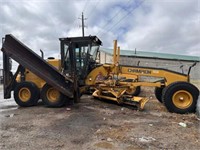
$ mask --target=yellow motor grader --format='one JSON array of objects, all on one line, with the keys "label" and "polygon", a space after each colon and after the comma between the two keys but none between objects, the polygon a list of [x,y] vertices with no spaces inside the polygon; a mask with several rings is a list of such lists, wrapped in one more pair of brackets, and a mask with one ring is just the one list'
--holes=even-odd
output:
[{"label": "yellow motor grader", "polygon": [[[184,74],[165,69],[136,66],[123,66],[119,64],[120,49],[117,45],[117,41],[114,42],[113,64],[98,64],[99,48],[102,43],[100,39],[96,36],[76,37],[60,38],[60,48],[61,58],[60,60],[52,59],[45,60],[34,52],[21,42],[11,35],[6,35],[2,45],[3,59],[4,93],[4,99],[11,98],[11,92],[14,91],[14,98],[17,104],[24,107],[36,105],[40,98],[47,107],[61,107],[68,101],[79,102],[81,95],[90,88],[94,88],[93,96],[99,98],[115,101],[121,104],[127,104],[139,106],[139,109],[143,109],[145,104],[149,99],[145,97],[138,97],[141,86],[146,86],[155,87],[155,94],[158,100],[163,103],[170,112],[181,113],[187,113],[194,112],[199,94],[199,90],[189,82],[189,74],[192,67],[191,65],[188,74]],[[20,64],[14,75],[11,70],[11,66],[10,59],[13,59]],[[143,76],[157,78],[159,79],[153,82],[140,80]]]}]

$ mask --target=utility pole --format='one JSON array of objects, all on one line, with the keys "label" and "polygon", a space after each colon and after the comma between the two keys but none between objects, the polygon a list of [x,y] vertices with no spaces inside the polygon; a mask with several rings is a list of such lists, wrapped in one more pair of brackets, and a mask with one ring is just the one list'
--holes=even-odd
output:
[{"label": "utility pole", "polygon": [[85,16],[84,15],[82,11],[82,17],[78,19],[81,19],[82,23],[81,28],[82,26],[82,36],[84,37],[85,36],[84,29],[86,26],[84,24],[84,20],[88,19],[83,17]]}]

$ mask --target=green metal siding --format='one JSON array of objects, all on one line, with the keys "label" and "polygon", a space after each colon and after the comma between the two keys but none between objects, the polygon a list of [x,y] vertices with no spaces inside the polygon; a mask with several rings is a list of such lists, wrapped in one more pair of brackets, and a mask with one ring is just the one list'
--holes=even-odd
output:
[{"label": "green metal siding", "polygon": [[[136,57],[152,58],[165,59],[174,59],[179,60],[194,61],[198,61],[198,62],[200,61],[200,57],[195,56],[179,55],[173,54],[161,53],[153,52],[137,51],[135,53],[135,50],[121,50],[120,53],[121,56]],[[111,49],[103,48],[102,47],[100,51],[102,51],[111,55],[113,54],[113,50]]]}]

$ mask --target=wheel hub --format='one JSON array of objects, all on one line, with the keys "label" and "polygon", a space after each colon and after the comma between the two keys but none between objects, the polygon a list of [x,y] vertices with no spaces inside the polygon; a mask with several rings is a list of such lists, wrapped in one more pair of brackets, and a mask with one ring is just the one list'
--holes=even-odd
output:
[{"label": "wheel hub", "polygon": [[174,93],[172,100],[175,106],[181,109],[184,109],[190,107],[193,101],[193,97],[192,96],[189,92],[184,90],[179,90],[181,91],[176,91],[178,92]]},{"label": "wheel hub", "polygon": [[21,88],[19,91],[19,94],[18,95],[21,101],[26,102],[31,98],[31,93],[29,89],[24,87],[25,88]]},{"label": "wheel hub", "polygon": [[184,101],[184,98],[182,97],[179,98],[180,101]]},{"label": "wheel hub", "polygon": [[47,92],[47,97],[49,101],[54,102],[58,101],[59,99],[60,94],[59,91],[53,88],[49,88]]}]

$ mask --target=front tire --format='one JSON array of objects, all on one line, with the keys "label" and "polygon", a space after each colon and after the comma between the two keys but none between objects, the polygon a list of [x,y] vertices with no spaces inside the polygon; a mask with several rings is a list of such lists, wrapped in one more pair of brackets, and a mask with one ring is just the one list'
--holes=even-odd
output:
[{"label": "front tire", "polygon": [[53,87],[47,84],[45,84],[42,89],[41,93],[41,97],[44,104],[48,107],[62,107],[65,103],[65,98],[64,100],[65,96],[63,94]]},{"label": "front tire", "polygon": [[139,95],[141,91],[141,87],[139,86],[135,87],[134,89],[130,89],[126,90],[126,92],[125,93],[129,95],[136,96],[138,96]]},{"label": "front tire", "polygon": [[199,94],[199,90],[193,85],[187,82],[176,82],[167,86],[163,91],[162,100],[164,104],[170,113],[171,112],[180,113],[180,114],[191,113],[195,112],[197,101]]},{"label": "front tire", "polygon": [[162,101],[162,94],[163,88],[157,87],[155,87],[154,94],[155,92],[155,96],[160,103],[164,103]]},{"label": "front tire", "polygon": [[32,82],[22,82],[17,84],[14,90],[14,98],[16,102],[19,106],[25,107],[29,107],[37,104],[37,103],[39,99],[39,90],[37,86]]}]

